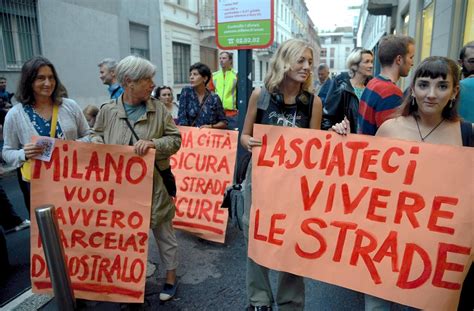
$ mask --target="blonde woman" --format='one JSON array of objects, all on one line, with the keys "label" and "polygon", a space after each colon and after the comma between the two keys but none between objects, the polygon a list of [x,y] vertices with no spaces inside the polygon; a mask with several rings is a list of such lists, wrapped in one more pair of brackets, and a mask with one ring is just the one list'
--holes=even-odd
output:
[{"label": "blonde woman", "polygon": [[346,63],[349,72],[340,74],[331,82],[331,86],[325,99],[324,103],[323,114],[322,129],[328,130],[335,124],[342,121],[345,117],[350,121],[351,129],[351,133],[356,133],[357,122],[359,106],[359,102],[366,85],[372,76],[374,54],[369,50],[357,48],[351,52],[347,58]]},{"label": "blonde woman", "polygon": [[[280,46],[270,62],[270,69],[264,81],[265,91],[257,88],[253,91],[249,100],[249,105],[240,142],[245,149],[251,151],[253,147],[262,145],[260,139],[253,136],[253,127],[254,123],[282,126],[319,129],[321,124],[322,108],[321,100],[312,93],[312,85],[313,51],[308,42],[291,38]],[[250,310],[270,310],[274,300],[269,279],[269,269],[259,265],[247,257],[247,288]],[[279,310],[303,310],[305,299],[304,293],[305,289],[303,278],[286,272],[279,272],[277,293],[276,300]],[[249,219],[251,200],[251,165],[248,166],[244,188],[244,214],[243,218],[245,238],[248,242]],[[269,91],[270,101],[266,110],[262,111],[257,108],[257,102],[261,92]]]}]

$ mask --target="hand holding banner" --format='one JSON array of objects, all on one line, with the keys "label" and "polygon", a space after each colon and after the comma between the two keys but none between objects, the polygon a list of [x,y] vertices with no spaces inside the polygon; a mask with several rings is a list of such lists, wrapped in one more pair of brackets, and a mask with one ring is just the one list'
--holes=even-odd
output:
[{"label": "hand holding banner", "polygon": [[469,148],[401,141],[361,135],[340,136],[330,132],[255,125],[254,136],[262,139],[262,147],[255,149],[253,159],[253,198],[250,222],[249,243],[249,256],[258,263],[271,268],[317,279],[422,309],[452,310],[457,306],[461,285],[472,262],[474,253],[472,195],[473,184],[472,173],[474,150]]},{"label": "hand holding banner", "polygon": [[173,223],[174,227],[183,230],[194,233],[207,240],[224,243],[228,217],[228,210],[221,207],[223,196],[226,188],[232,184],[236,157],[238,132],[234,131],[205,129],[190,127],[179,126],[182,137],[182,145],[179,151],[171,157],[171,166],[176,178],[178,190],[176,201],[176,213]]},{"label": "hand holding banner", "polygon": [[[143,302],[145,285],[152,184],[155,152],[151,150],[143,157],[137,156],[129,146],[88,144],[79,142],[56,140],[50,162],[34,161],[32,170],[31,189],[32,207],[48,204],[55,204],[61,239],[65,250],[66,260],[76,298],[120,302]],[[31,234],[31,273],[33,292],[38,293],[51,293],[51,285],[36,221],[32,217]],[[39,138],[34,136],[33,143]]]}]

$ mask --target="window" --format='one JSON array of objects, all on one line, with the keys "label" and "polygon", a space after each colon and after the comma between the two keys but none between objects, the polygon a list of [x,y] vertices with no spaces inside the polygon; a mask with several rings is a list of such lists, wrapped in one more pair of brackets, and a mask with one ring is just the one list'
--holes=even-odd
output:
[{"label": "window", "polygon": [[7,1],[1,1],[0,10],[0,68],[17,69],[21,68],[22,64],[33,56],[40,54],[39,35],[36,13],[36,1],[5,0]]},{"label": "window", "polygon": [[200,61],[203,63],[208,65],[212,72],[219,70],[218,51],[217,49],[207,47],[203,46],[200,46]]},{"label": "window", "polygon": [[331,38],[331,43],[336,44],[341,43],[341,37],[339,36],[334,36],[332,37]]},{"label": "window", "polygon": [[421,58],[422,60],[429,56],[430,56],[431,48],[432,33],[433,23],[434,3],[432,2],[425,7],[423,11],[422,33],[422,37]]},{"label": "window", "polygon": [[252,64],[251,75],[251,80],[254,81],[255,81],[255,60],[252,60]]},{"label": "window", "polygon": [[408,13],[402,17],[403,21],[402,27],[401,28],[401,34],[404,35],[408,35],[409,18],[409,14]]},{"label": "window", "polygon": [[320,57],[325,58],[327,57],[327,50],[326,48],[322,48],[320,53]]},{"label": "window", "polygon": [[173,61],[174,83],[179,84],[188,83],[188,73],[189,69],[191,60],[190,53],[190,45],[176,42],[173,42],[172,45]]},{"label": "window", "polygon": [[330,64],[329,66],[332,70],[334,67],[334,59],[330,59]]},{"label": "window", "polygon": [[149,43],[148,26],[141,25],[134,23],[130,23],[130,48],[131,54],[140,56],[144,58],[149,59]]},{"label": "window", "polygon": [[474,0],[468,0],[468,2],[466,5],[467,11],[466,9],[467,14],[466,15],[464,32],[463,45],[467,44],[469,42],[474,40]]},{"label": "window", "polygon": [[335,48],[330,48],[330,57],[333,58],[335,54]]}]

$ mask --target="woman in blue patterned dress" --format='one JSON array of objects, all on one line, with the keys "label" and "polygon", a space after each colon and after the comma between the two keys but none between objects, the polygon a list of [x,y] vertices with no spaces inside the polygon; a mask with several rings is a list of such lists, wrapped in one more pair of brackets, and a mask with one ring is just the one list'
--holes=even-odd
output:
[{"label": "woman in blue patterned dress", "polygon": [[206,87],[211,78],[211,71],[207,65],[200,63],[195,63],[190,68],[190,86],[183,88],[179,100],[178,125],[205,128],[227,129],[227,121],[221,101],[217,94],[210,92]]}]

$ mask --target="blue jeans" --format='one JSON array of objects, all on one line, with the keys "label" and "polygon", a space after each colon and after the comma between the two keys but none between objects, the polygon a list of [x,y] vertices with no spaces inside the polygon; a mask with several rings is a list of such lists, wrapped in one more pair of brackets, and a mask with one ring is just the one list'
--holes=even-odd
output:
[{"label": "blue jeans", "polygon": [[395,302],[388,301],[381,298],[380,298],[366,294],[365,295],[365,311],[390,311],[392,305],[395,306],[395,305],[399,306],[399,310],[407,311],[411,311],[418,310],[418,309],[407,306],[402,305]]}]

